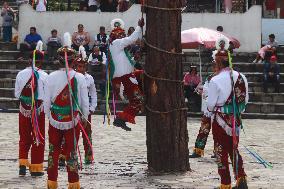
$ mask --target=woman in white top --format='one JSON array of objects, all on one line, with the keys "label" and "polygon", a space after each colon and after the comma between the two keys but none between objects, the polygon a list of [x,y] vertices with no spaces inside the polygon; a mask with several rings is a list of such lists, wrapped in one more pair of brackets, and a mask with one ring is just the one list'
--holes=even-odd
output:
[{"label": "woman in white top", "polygon": [[47,1],[45,0],[36,0],[36,11],[41,12],[45,12],[46,10]]}]

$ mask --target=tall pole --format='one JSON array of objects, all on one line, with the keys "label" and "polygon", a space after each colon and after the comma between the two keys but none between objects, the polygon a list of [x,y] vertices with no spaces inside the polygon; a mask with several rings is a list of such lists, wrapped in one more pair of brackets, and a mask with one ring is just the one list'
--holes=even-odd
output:
[{"label": "tall pole", "polygon": [[147,53],[145,69],[145,90],[146,100],[145,104],[146,114],[147,156],[148,166],[149,170],[155,172],[180,172],[190,170],[189,159],[187,121],[187,110],[185,107],[183,87],[182,79],[183,79],[181,40],[181,10],[178,9],[184,6],[183,0],[149,0],[144,2],[147,15],[146,34],[146,38],[145,43],[147,47]]}]

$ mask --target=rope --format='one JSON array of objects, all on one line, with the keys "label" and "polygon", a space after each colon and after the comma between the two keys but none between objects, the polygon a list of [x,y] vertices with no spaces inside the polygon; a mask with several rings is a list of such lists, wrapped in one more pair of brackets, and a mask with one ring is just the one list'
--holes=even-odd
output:
[{"label": "rope", "polygon": [[148,77],[155,80],[165,81],[170,82],[179,83],[183,83],[183,81],[181,80],[174,80],[163,78],[156,77],[149,75],[144,69],[144,74]]},{"label": "rope", "polygon": [[145,105],[146,109],[151,112],[153,113],[162,114],[167,114],[177,111],[186,111],[189,109],[185,107],[183,108],[178,108],[167,111],[162,111],[154,110],[147,105]]},{"label": "rope", "polygon": [[147,8],[160,10],[165,11],[182,11],[185,7],[170,8],[160,7],[152,6],[143,4],[142,7],[146,7]]},{"label": "rope", "polygon": [[183,52],[179,53],[165,50],[150,44],[150,42],[149,44],[145,38],[143,38],[143,40],[147,46],[160,52],[166,53],[169,54],[181,56],[185,54]]}]

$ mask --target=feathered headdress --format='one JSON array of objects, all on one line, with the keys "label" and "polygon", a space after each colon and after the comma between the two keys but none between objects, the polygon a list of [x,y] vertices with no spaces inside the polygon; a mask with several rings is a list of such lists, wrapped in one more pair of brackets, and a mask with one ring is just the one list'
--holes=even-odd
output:
[{"label": "feathered headdress", "polygon": [[87,59],[87,55],[84,47],[81,45],[79,48],[79,54],[77,58],[75,59],[74,64],[86,64],[88,63]]},{"label": "feathered headdress", "polygon": [[71,48],[72,41],[71,40],[71,36],[69,32],[67,32],[65,33],[64,34],[63,47],[62,47],[57,50],[58,56],[59,54],[59,58],[62,62],[65,58],[65,53],[67,53],[68,62],[69,61],[73,61],[76,55],[76,51],[75,50]]},{"label": "feathered headdress", "polygon": [[230,44],[229,45],[229,40],[226,38],[220,37],[222,38],[219,38],[216,42],[216,49],[218,50],[214,51],[213,50],[213,54],[212,56],[215,61],[216,56],[217,57],[228,57],[228,51]]},{"label": "feathered headdress", "polygon": [[111,21],[111,25],[112,31],[110,35],[110,37],[111,41],[112,41],[120,37],[121,36],[125,36],[125,32],[124,28],[125,24],[124,24],[123,20],[116,18],[118,19],[114,19]]},{"label": "feathered headdress", "polygon": [[30,53],[30,58],[33,59],[34,57],[36,61],[43,61],[44,57],[43,47],[43,43],[40,39],[37,43],[35,51],[35,55],[33,50],[31,54]]}]

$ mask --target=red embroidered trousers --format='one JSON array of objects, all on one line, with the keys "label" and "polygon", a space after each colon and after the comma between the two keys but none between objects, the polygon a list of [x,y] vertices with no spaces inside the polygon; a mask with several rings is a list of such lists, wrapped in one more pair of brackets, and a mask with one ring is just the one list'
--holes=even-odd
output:
[{"label": "red embroidered trousers", "polygon": [[[216,120],[214,119],[213,123],[212,124],[212,130],[215,148],[214,148],[216,156],[216,160],[218,167],[218,172],[221,178],[221,184],[226,185],[232,184],[231,183],[231,178],[229,168],[228,156],[229,156],[233,165],[233,169],[236,179],[247,176],[246,175],[244,171],[242,157],[238,151],[238,147],[236,147],[235,153],[233,156],[233,137],[228,135],[227,134],[224,129],[220,126]],[[237,143],[239,142],[239,138],[237,135]]]},{"label": "red embroidered trousers", "polygon": [[[21,164],[21,160],[27,160],[28,158],[28,154],[31,147],[31,165],[36,164],[42,164],[44,160],[44,153],[45,139],[44,141],[45,133],[45,117],[44,112],[41,112],[39,116],[38,117],[38,125],[41,136],[39,136],[39,144],[38,146],[35,142],[35,138],[34,129],[31,123],[31,119],[30,117],[26,117],[20,113],[19,114],[19,133],[20,137],[19,144],[19,152],[20,166]],[[39,172],[43,170],[34,170],[36,171],[29,170],[32,172]]]},{"label": "red embroidered trousers", "polygon": [[[87,135],[87,137],[83,132],[82,130],[82,134],[84,148],[85,154],[85,161],[92,161],[92,150],[90,145],[92,145],[92,131],[91,124],[88,123],[87,124],[84,128],[85,131]],[[88,121],[91,123],[91,115],[88,116]],[[88,140],[89,138],[89,140],[91,144],[89,144]]]},{"label": "red embroidered trousers", "polygon": [[75,149],[77,147],[73,145],[75,144],[77,145],[80,133],[80,128],[81,127],[77,126],[74,128],[67,130],[61,130],[57,129],[51,125],[49,125],[49,132],[48,130],[49,138],[49,146],[48,167],[48,180],[53,181],[57,181],[58,173],[58,161],[61,150],[63,138],[65,139],[65,144],[63,145],[64,149],[64,155],[66,155],[66,162],[67,166],[68,178],[69,183],[74,183],[79,181],[78,168],[79,168],[78,161],[77,153]]},{"label": "red embroidered trousers", "polygon": [[135,124],[135,118],[137,114],[138,114],[142,107],[143,99],[143,94],[139,87],[139,85],[135,75],[133,74],[128,74],[123,76],[114,78],[112,81],[112,84],[113,88],[116,99],[119,95],[120,84],[122,83],[124,87],[124,93],[129,101],[129,104],[124,108],[123,112],[121,112],[117,113],[117,118],[118,118],[130,123]]}]

